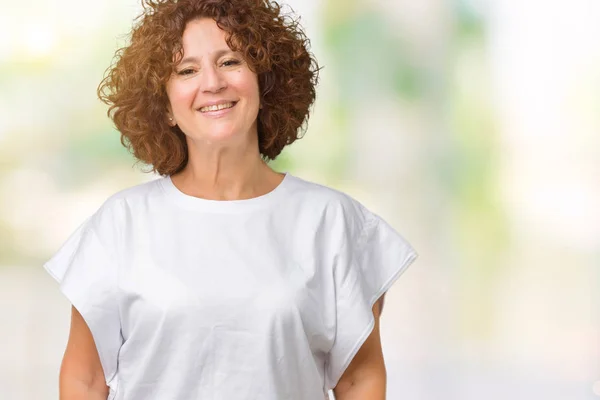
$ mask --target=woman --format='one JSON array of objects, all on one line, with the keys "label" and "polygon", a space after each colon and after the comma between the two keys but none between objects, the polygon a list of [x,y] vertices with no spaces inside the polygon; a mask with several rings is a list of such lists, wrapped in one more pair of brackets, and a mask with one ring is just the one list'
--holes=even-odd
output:
[{"label": "woman", "polygon": [[338,400],[385,398],[386,375],[379,335],[379,321],[384,293],[417,256],[409,244],[383,220],[348,195],[286,173],[274,172],[265,162],[295,140],[314,100],[318,67],[306,48],[307,40],[297,24],[283,17],[276,3],[257,0],[145,0],[144,11],[133,30],[130,44],[118,52],[116,61],[99,87],[99,96],[110,105],[109,113],[132,154],[161,175],[159,179],[120,191],[106,200],[72,235],[45,266],[72,304],[71,330],[60,373],[60,399],[124,399],[128,400],[209,399],[313,400],[325,398],[331,388]]}]

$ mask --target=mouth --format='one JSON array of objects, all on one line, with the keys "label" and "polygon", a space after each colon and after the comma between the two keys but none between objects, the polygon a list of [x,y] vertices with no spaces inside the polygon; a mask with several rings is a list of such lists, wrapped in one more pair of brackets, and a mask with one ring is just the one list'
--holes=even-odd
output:
[{"label": "mouth", "polygon": [[197,110],[203,113],[213,113],[233,108],[237,103],[238,102],[225,102],[227,103],[222,103],[220,104],[203,107]]}]

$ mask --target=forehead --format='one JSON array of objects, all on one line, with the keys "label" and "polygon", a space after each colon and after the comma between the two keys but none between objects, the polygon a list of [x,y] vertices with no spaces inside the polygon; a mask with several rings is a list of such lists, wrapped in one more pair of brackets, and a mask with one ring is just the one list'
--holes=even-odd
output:
[{"label": "forehead", "polygon": [[211,53],[215,51],[230,49],[226,42],[227,32],[219,28],[214,20],[210,18],[202,18],[190,21],[186,26],[182,38],[182,45],[184,52],[203,53]]}]

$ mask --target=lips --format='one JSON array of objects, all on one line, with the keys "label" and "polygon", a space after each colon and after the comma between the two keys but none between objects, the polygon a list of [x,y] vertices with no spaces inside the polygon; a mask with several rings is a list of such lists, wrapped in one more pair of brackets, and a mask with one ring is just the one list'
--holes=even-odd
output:
[{"label": "lips", "polygon": [[238,103],[235,101],[221,101],[216,103],[208,104],[204,105],[197,110],[201,112],[203,113],[212,112],[214,112],[229,109],[235,106]]}]

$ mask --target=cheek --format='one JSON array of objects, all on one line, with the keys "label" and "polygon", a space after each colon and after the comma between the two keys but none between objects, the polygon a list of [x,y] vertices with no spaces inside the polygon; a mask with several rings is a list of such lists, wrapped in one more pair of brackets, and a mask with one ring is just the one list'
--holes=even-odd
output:
[{"label": "cheek", "polygon": [[249,72],[244,72],[235,77],[235,85],[238,91],[239,92],[244,94],[250,101],[254,102],[258,102],[259,92],[258,80],[257,80],[256,76]]},{"label": "cheek", "polygon": [[188,106],[194,102],[195,91],[192,85],[186,84],[182,82],[176,82],[167,88],[167,95],[172,106],[175,109],[184,107]]}]

